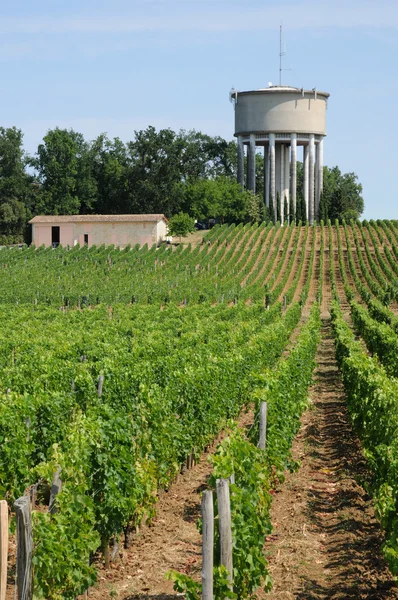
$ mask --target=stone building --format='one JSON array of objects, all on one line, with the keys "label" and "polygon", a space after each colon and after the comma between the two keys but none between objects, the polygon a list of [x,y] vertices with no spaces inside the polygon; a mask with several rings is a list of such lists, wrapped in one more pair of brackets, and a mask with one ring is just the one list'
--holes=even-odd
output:
[{"label": "stone building", "polygon": [[100,215],[36,216],[29,222],[32,226],[32,243],[37,247],[42,245],[55,247],[59,245],[72,247],[78,244],[83,245],[113,245],[123,248],[129,244],[133,246],[137,244],[150,246],[160,243],[166,239],[167,233],[167,218],[162,214],[129,214],[125,215]]}]

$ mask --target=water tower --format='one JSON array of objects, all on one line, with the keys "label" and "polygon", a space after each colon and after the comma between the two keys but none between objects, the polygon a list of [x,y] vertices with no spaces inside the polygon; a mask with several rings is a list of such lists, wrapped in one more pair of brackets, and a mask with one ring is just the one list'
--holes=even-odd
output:
[{"label": "water tower", "polygon": [[[296,214],[297,176],[297,146],[303,147],[304,186],[303,190],[306,208],[306,217],[311,225],[319,218],[319,206],[323,183],[323,139],[326,135],[326,112],[329,93],[287,86],[271,86],[267,88],[242,92],[232,89],[229,96],[235,107],[235,134],[238,144],[238,182],[244,187],[246,178],[246,188],[255,192],[256,182],[256,146],[264,146],[264,198],[267,207],[273,206],[275,216],[277,212],[277,198],[279,198],[281,222],[284,223],[284,198],[289,206],[290,197]],[[245,179],[244,168],[245,147],[247,156],[247,174]]]}]

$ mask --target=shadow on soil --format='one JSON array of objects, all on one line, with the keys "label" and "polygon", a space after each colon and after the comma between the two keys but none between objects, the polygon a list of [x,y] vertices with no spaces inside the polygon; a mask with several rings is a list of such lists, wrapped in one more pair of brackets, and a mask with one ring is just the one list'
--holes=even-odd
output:
[{"label": "shadow on soil", "polygon": [[184,516],[183,514],[184,521],[196,523],[201,516],[201,505],[202,504],[198,503],[193,505],[184,507]]},{"label": "shadow on soil", "polygon": [[144,594],[133,594],[130,596],[125,596],[127,597],[123,600],[176,600],[176,594],[146,594],[142,593]]}]

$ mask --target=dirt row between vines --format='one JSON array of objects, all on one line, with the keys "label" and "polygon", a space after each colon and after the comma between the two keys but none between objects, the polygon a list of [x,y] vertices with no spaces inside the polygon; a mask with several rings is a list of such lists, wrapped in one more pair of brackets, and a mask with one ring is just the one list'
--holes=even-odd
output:
[{"label": "dirt row between vines", "polygon": [[372,502],[363,487],[368,475],[360,444],[352,431],[345,404],[344,391],[334,356],[334,344],[331,334],[330,319],[323,320],[322,339],[316,358],[318,365],[315,374],[315,381],[310,394],[312,405],[302,417],[301,428],[292,449],[294,459],[301,463],[297,473],[289,474],[274,498],[272,509],[273,532],[266,546],[274,587],[271,593],[263,596],[270,600],[285,599],[309,600],[338,599],[398,599],[398,588],[381,555],[383,536],[374,514]]}]

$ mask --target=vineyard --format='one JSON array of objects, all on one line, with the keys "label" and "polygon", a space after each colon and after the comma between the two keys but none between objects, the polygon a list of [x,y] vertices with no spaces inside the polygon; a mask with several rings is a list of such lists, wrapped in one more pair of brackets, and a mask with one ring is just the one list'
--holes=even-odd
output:
[{"label": "vineyard", "polygon": [[[398,221],[365,222],[288,226],[258,225],[218,226],[207,232],[198,245],[124,248],[100,247],[0,249],[0,439],[0,499],[6,500],[12,516],[17,499],[28,497],[32,519],[32,597],[47,600],[117,597],[127,599],[173,593],[173,588],[191,599],[202,597],[200,547],[191,563],[179,555],[178,564],[157,565],[161,575],[152,589],[137,576],[137,565],[128,575],[131,590],[126,588],[129,553],[139,555],[142,529],[156,533],[162,504],[185,479],[198,474],[194,522],[200,518],[200,492],[216,489],[217,480],[230,479],[233,561],[233,574],[221,566],[215,549],[214,594],[216,598],[251,598],[259,587],[268,591],[278,583],[264,552],[264,544],[273,546],[272,504],[288,473],[296,473],[299,465],[291,449],[307,407],[321,342],[331,335],[341,376],[351,425],[366,457],[368,474],[367,489],[384,533],[383,553],[393,576],[398,574]],[[14,597],[17,574],[15,550],[15,518],[11,517],[7,599]],[[260,406],[267,402],[266,448],[258,448]],[[55,497],[51,489],[58,476],[60,483]]]}]

